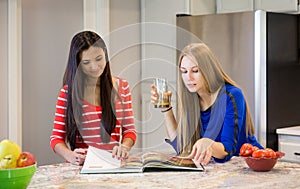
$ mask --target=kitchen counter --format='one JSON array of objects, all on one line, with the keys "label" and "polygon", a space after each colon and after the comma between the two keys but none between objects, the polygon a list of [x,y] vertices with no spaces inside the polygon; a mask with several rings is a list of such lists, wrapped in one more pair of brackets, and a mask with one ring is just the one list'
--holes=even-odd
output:
[{"label": "kitchen counter", "polygon": [[281,159],[292,162],[300,163],[300,126],[291,126],[293,127],[288,127],[276,129],[276,133],[278,134],[278,143],[279,151],[281,151],[285,152],[285,156]]},{"label": "kitchen counter", "polygon": [[291,127],[280,128],[278,129],[276,131],[277,134],[287,135],[291,135],[300,136],[300,126],[293,126]]},{"label": "kitchen counter", "polygon": [[72,165],[68,163],[56,164],[43,166],[39,166],[28,187],[29,189],[35,188],[42,189],[53,188],[66,189],[70,188],[75,189],[82,188],[86,189],[101,188],[118,189],[122,188],[126,189],[139,188],[207,188],[283,188],[300,188],[300,164],[296,163],[286,162],[279,160],[273,169],[268,172],[255,172],[249,169],[243,158],[235,157],[228,162],[223,164],[212,162],[205,166],[206,170],[203,172],[152,172],[138,173],[116,174],[80,174],[80,166]]}]

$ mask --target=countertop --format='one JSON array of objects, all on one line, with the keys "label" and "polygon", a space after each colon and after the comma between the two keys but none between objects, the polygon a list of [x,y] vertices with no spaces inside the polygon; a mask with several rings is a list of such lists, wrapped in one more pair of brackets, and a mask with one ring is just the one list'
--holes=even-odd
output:
[{"label": "countertop", "polygon": [[153,172],[137,173],[115,174],[79,174],[81,167],[67,163],[39,166],[28,187],[30,189],[34,188],[43,189],[53,188],[60,189],[77,189],[82,188],[86,189],[101,188],[118,189],[122,188],[126,189],[139,188],[155,188],[159,189],[166,188],[231,188],[286,188],[300,188],[300,164],[296,163],[286,162],[279,160],[273,169],[267,172],[255,172],[249,169],[243,158],[239,157],[234,157],[228,162],[223,164],[212,162],[205,166],[206,170],[203,172]]},{"label": "countertop", "polygon": [[292,127],[280,128],[276,130],[277,134],[293,135],[300,136],[300,126],[294,126]]}]

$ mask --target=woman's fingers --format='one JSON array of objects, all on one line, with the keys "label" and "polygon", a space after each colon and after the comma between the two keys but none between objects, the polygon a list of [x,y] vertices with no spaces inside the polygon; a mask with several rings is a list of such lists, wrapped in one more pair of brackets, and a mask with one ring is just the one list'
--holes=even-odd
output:
[{"label": "woman's fingers", "polygon": [[152,90],[157,91],[157,89],[155,85],[153,84],[151,84],[151,86]]},{"label": "woman's fingers", "polygon": [[169,91],[167,92],[170,100],[171,100],[172,92],[173,91]]},{"label": "woman's fingers", "polygon": [[120,146],[115,146],[113,149],[112,153],[112,157],[114,158],[116,157],[118,159],[124,159],[128,158],[130,149],[129,147],[122,145]]},{"label": "woman's fingers", "polygon": [[84,163],[86,156],[87,149],[77,148],[79,149],[75,149],[72,154],[73,157],[72,158],[70,161],[72,164],[78,165],[82,165]]},{"label": "woman's fingers", "polygon": [[195,144],[192,148],[192,152],[186,157],[189,158],[193,159],[195,157],[196,153],[197,150]]},{"label": "woman's fingers", "polygon": [[114,146],[112,152],[112,158],[116,158],[115,157],[117,154],[119,146]]},{"label": "woman's fingers", "polygon": [[154,104],[158,101],[158,96],[156,87],[153,83],[151,86],[151,98],[150,96],[151,100],[151,103]]},{"label": "woman's fingers", "polygon": [[76,151],[78,153],[86,153],[87,151],[87,149],[81,148],[77,148],[73,151]]},{"label": "woman's fingers", "polygon": [[212,142],[214,142],[210,140],[206,140],[204,137],[203,139],[199,139],[193,146],[191,154],[187,157],[195,159],[193,160],[195,161],[203,164],[207,164],[210,160],[212,156]]},{"label": "woman's fingers", "polygon": [[205,165],[210,161],[211,157],[211,153],[210,151],[212,150],[208,149],[204,151],[198,150],[194,158],[195,161]]},{"label": "woman's fingers", "polygon": [[210,148],[208,148],[204,157],[201,163],[205,165],[208,164],[211,159],[212,155],[212,149]]},{"label": "woman's fingers", "polygon": [[[159,97],[156,86],[153,84],[151,86],[151,95],[150,99],[152,104],[156,104],[159,99]],[[167,93],[169,101],[171,101],[172,91],[168,91]]]}]

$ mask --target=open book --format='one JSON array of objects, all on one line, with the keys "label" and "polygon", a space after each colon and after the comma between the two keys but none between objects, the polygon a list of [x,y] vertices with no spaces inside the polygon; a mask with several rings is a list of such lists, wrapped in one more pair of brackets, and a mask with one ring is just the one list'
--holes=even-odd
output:
[{"label": "open book", "polygon": [[138,156],[134,157],[130,157],[127,159],[122,161],[115,158],[112,158],[112,154],[108,151],[99,149],[91,146],[89,146],[85,161],[80,173],[84,174],[85,173],[136,173],[148,171],[161,171],[165,170],[184,171],[203,171],[204,167],[200,164],[196,164],[192,159],[182,158],[183,157],[172,156],[159,152],[147,152],[143,153]]}]

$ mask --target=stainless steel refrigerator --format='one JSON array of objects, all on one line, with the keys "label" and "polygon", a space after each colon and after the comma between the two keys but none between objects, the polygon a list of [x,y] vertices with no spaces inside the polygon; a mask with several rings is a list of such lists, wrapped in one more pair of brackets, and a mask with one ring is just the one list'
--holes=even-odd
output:
[{"label": "stainless steel refrigerator", "polygon": [[241,86],[248,101],[250,107],[256,130],[256,135],[262,146],[278,149],[276,129],[291,126],[300,125],[300,74],[299,51],[299,15],[279,13],[274,13],[262,11],[254,11],[252,12],[247,12],[220,14],[202,15],[197,16],[187,15],[177,15],[177,49],[179,50],[189,43],[202,41],[207,44],[217,56],[225,71]]}]

